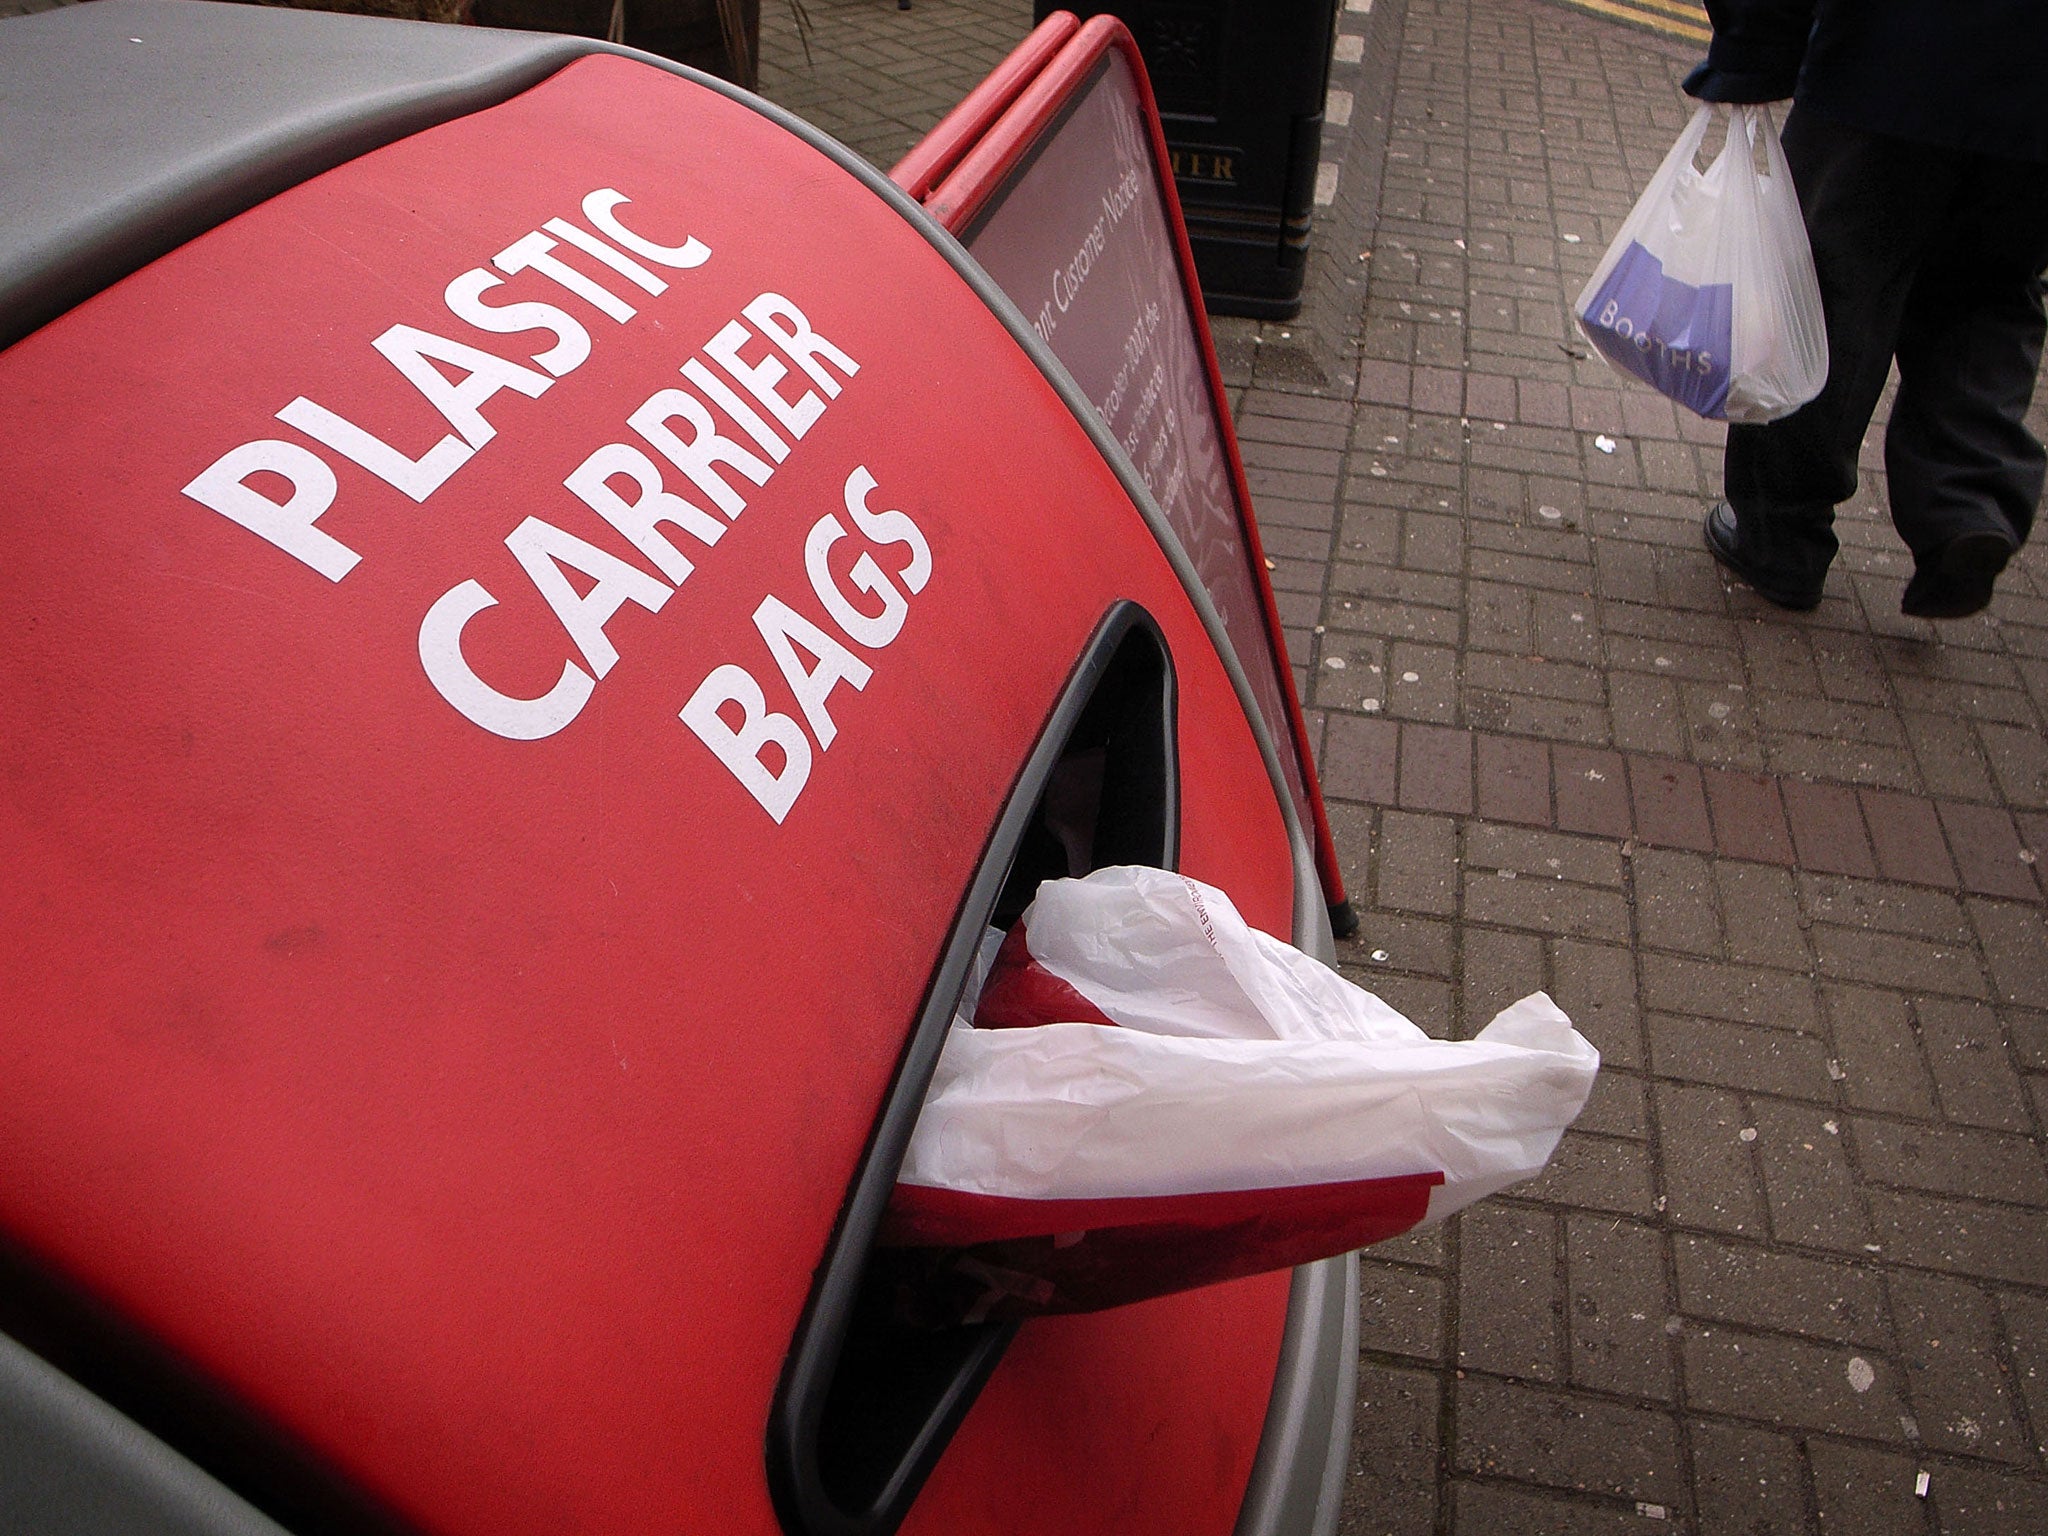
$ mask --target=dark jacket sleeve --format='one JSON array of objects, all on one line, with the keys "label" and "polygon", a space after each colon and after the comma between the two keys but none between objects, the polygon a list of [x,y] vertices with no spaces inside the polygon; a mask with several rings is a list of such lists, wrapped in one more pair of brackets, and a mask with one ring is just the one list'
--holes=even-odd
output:
[{"label": "dark jacket sleeve", "polygon": [[1687,76],[1683,88],[1688,94],[1709,102],[1750,103],[1781,100],[1792,96],[1812,26],[1817,0],[1704,0],[1714,31],[1707,58]]}]

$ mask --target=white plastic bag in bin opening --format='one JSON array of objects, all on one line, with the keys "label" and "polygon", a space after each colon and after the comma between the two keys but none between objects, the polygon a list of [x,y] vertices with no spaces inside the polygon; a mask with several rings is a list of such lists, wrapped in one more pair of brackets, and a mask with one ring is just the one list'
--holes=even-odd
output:
[{"label": "white plastic bag in bin opening", "polygon": [[1769,108],[1747,105],[1729,108],[1726,142],[1704,173],[1694,166],[1716,109],[1703,104],[1674,145],[1577,300],[1574,311],[1583,332],[1609,362],[1705,418],[1760,424],[1789,414],[1818,394],[1827,379],[1828,355],[1822,305],[1796,192]]},{"label": "white plastic bag in bin opening", "polygon": [[1089,1310],[1332,1256],[1442,1217],[1541,1170],[1589,1095],[1599,1056],[1548,997],[1538,992],[1503,1011],[1472,1041],[1436,1041],[1381,1000],[1300,951],[1248,926],[1222,891],[1166,870],[1123,866],[1046,884],[995,953],[972,1013],[951,1028],[880,1234],[901,1319],[932,1322]]}]

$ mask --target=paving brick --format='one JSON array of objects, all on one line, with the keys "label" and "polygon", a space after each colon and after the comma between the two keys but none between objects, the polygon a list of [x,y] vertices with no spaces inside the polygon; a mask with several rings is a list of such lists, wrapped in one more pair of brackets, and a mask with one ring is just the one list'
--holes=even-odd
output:
[{"label": "paving brick", "polygon": [[1567,1220],[1567,1306],[1571,1381],[1580,1386],[1628,1396],[1669,1401],[1673,1396],[1672,1353],[1665,1327],[1663,1237],[1651,1227],[1602,1217],[1574,1216]]},{"label": "paving brick", "polygon": [[1974,956],[1966,947],[1886,933],[1816,924],[1809,934],[1820,974],[1831,978],[1897,988],[1912,992],[1950,992],[1972,997],[1988,997],[1989,989]]},{"label": "paving brick", "polygon": [[1775,779],[1765,775],[1709,768],[1703,770],[1703,786],[1709,801],[1717,848],[1731,857],[1775,864],[1793,863],[1793,849]]},{"label": "paving brick", "polygon": [[1452,983],[1431,978],[1381,974],[1376,976],[1369,987],[1391,1006],[1417,1024],[1434,1038],[1457,1038],[1455,1027],[1457,991]]},{"label": "paving brick", "polygon": [[1954,886],[1957,877],[1934,805],[1917,797],[1879,790],[1862,790],[1859,794],[1878,869],[1883,878],[1937,886]]},{"label": "paving brick", "polygon": [[2017,812],[2014,817],[2025,850],[2035,855],[2034,867],[2038,876],[2042,860],[2048,860],[2048,813],[2034,812]]},{"label": "paving brick", "polygon": [[1764,1202],[1748,1147],[1737,1134],[1749,1122],[1738,1097],[1722,1090],[1659,1083],[1652,1090],[1660,1141],[1661,1190],[1669,1219],[1677,1225],[1762,1236],[1767,1232]]},{"label": "paving brick", "polygon": [[1597,1492],[1684,1509],[1688,1503],[1675,1422],[1668,1414],[1587,1397],[1469,1375],[1457,1385],[1457,1433],[1453,1462],[1460,1471],[1509,1477],[1538,1484]]},{"label": "paving brick", "polygon": [[[1877,1441],[1903,1442],[1905,1409],[1897,1370],[1883,1359],[1858,1353],[1855,1349],[1713,1325],[1689,1327],[1683,1341],[1688,1401],[1693,1407],[1782,1427],[1849,1435]],[[1860,1392],[1853,1386],[1852,1364],[1862,1359],[1876,1378]]]},{"label": "paving brick", "polygon": [[[1394,639],[1416,640],[1439,645],[1455,645],[1460,627],[1460,616],[1450,610],[1388,600],[1360,598],[1341,612],[1327,616],[1328,627],[1333,631],[1348,632],[1358,631]],[[1413,541],[1404,540],[1404,552]]]},{"label": "paving brick", "polygon": [[2020,861],[2021,843],[2011,816],[2001,808],[1940,801],[1936,806],[1965,889],[1979,894],[2038,901],[2040,893],[2032,868]]},{"label": "paving brick", "polygon": [[1966,722],[1947,715],[1906,711],[1900,717],[1924,788],[1929,794],[1958,799],[1983,799],[1994,795],[1992,779],[1975,736]]},{"label": "paving brick", "polygon": [[1998,724],[1984,718],[1982,712],[1974,715],[1977,730],[2002,795],[2009,804],[2034,808],[2048,807],[2048,743],[2030,719],[2032,710],[2019,704],[2013,712],[2013,724]]},{"label": "paving brick", "polygon": [[1732,1323],[1750,1328],[1803,1335],[1826,1342],[1890,1351],[1893,1341],[1885,1293],[1877,1272],[1852,1262],[1837,1262],[1711,1237],[1681,1234],[1672,1238],[1680,1310],[1689,1317]]},{"label": "paving brick", "polygon": [[1469,921],[1625,943],[1632,932],[1628,904],[1620,893],[1542,878],[1523,878],[1514,870],[1467,870],[1464,883],[1463,915]]},{"label": "paving brick", "polygon": [[1862,987],[1827,987],[1823,993],[1841,1067],[1843,1099],[1859,1108],[1920,1116],[1934,1115],[1933,1085],[1905,999],[1893,991],[1871,991]]},{"label": "paving brick", "polygon": [[2001,1010],[2001,1017],[2004,1021],[2018,1061],[2024,1069],[2034,1072],[2048,1072],[2048,1013],[2010,1008]]},{"label": "paving brick", "polygon": [[1773,1234],[1782,1241],[1860,1253],[1873,1236],[1858,1193],[1857,1181],[1837,1119],[1825,1109],[1761,1098],[1750,1106],[1755,1136],[1752,1146],[1762,1174]]},{"label": "paving brick", "polygon": [[1467,869],[1510,870],[1535,880],[1562,880],[1619,891],[1623,884],[1624,862],[1616,845],[1606,840],[1476,822],[1466,824],[1465,859]]},{"label": "paving brick", "polygon": [[1630,757],[1626,762],[1638,837],[1649,844],[1707,852],[1715,846],[1700,771],[1690,763],[1669,759]]},{"label": "paving brick", "polygon": [[2048,1529],[2048,1490],[2038,1480],[2028,1480],[1965,1464],[1944,1468],[1933,1476],[1929,1496],[1944,1536],[2038,1536]]},{"label": "paving brick", "polygon": [[2005,1033],[1995,1011],[1985,1005],[1922,997],[1913,1006],[1944,1114],[1951,1120],[1970,1125],[2029,1133],[2033,1128],[2020,1078],[2005,1045]]},{"label": "paving brick", "polygon": [[1533,379],[1519,379],[1517,383],[1518,419],[1529,424],[1554,427],[1566,427],[1571,424],[1569,392],[1562,386]]},{"label": "paving brick", "polygon": [[1361,1260],[1360,1345],[1367,1351],[1400,1354],[1438,1362],[1444,1358],[1444,1286],[1439,1276],[1367,1257]]},{"label": "paving brick", "polygon": [[[1466,546],[1465,526],[1462,520],[1448,516],[1433,517],[1411,512],[1404,519],[1401,562],[1404,567],[1457,574],[1463,571]],[[1440,610],[1417,610],[1440,617],[1441,626],[1426,631],[1418,629],[1390,630],[1414,638],[1440,638],[1454,643],[1458,637],[1459,616]]]},{"label": "paving brick", "polygon": [[1825,1042],[1816,1036],[1723,1021],[1654,1014],[1647,1019],[1651,1070],[1658,1076],[1832,1103],[1834,1095]]},{"label": "paving brick", "polygon": [[1618,673],[1610,690],[1610,711],[1615,746],[1629,753],[1648,754],[1669,758],[1685,753],[1688,744],[1684,701],[1679,685],[1669,679],[1629,673],[1625,683]]},{"label": "paving brick", "polygon": [[1860,807],[1852,790],[1834,785],[1808,783],[1788,778],[1779,787],[1798,860],[1803,868],[1868,877],[1877,874],[1876,863],[1865,834]]},{"label": "paving brick", "polygon": [[1446,1225],[1439,1224],[1406,1232],[1372,1246],[1374,1259],[1416,1266],[1441,1269],[1447,1264]]},{"label": "paving brick", "polygon": [[1517,1190],[1528,1198],[1563,1205],[1648,1218],[1654,1212],[1657,1195],[1655,1174],[1648,1148],[1633,1140],[1611,1138],[1573,1130],[1566,1133],[1542,1175]]},{"label": "paving brick", "polygon": [[1400,800],[1407,809],[1469,814],[1473,807],[1472,761],[1473,746],[1471,733],[1449,728],[1412,724],[1402,728],[1400,748]]},{"label": "paving brick", "polygon": [[1460,994],[1463,1039],[1472,1037],[1502,1009],[1533,992],[1544,988],[1545,953],[1541,938],[1533,934],[1467,926],[1462,931]]},{"label": "paving brick", "polygon": [[1562,1331],[1563,1304],[1555,1217],[1525,1206],[1488,1203],[1469,1208],[1458,1217],[1458,1284],[1457,1361],[1461,1368],[1558,1383],[1565,1377]]},{"label": "paving brick", "polygon": [[1625,769],[1620,754],[1559,745],[1551,750],[1558,827],[1563,830],[1619,838],[1630,835],[1632,828],[1628,801]]},{"label": "paving brick", "polygon": [[1859,1166],[1867,1180],[1899,1188],[2048,1207],[2048,1175],[2040,1150],[2031,1137],[1950,1126],[1860,1118],[1853,1123]]},{"label": "paving brick", "polygon": [[1604,1060],[1587,1103],[1574,1124],[1575,1128],[1591,1133],[1646,1140],[1650,1133],[1646,1082]]},{"label": "paving brick", "polygon": [[1451,369],[1420,367],[1413,370],[1411,401],[1415,411],[1454,415],[1459,413],[1462,402],[1462,378]]},{"label": "paving brick", "polygon": [[1801,905],[1814,921],[1881,933],[1909,935],[1959,947],[1970,946],[1972,933],[1963,904],[1950,892],[1801,872],[1797,877]]},{"label": "paving brick", "polygon": [[1915,1458],[1862,1446],[1815,1438],[1806,1442],[1822,1536],[1892,1536],[1916,1536],[1930,1529],[1927,1509],[1913,1491],[1922,1464]]},{"label": "paving brick", "polygon": [[1401,910],[1446,916],[1455,913],[1457,885],[1455,824],[1446,818],[1389,811],[1382,814],[1377,863],[1377,904]]},{"label": "paving brick", "polygon": [[2048,996],[2048,919],[2039,908],[1997,901],[1971,900],[1965,904],[1992,978],[1995,995],[2005,1002],[2037,1005]]},{"label": "paving brick", "polygon": [[2009,1399],[1999,1357],[1999,1322],[1994,1301],[1980,1288],[1947,1278],[1904,1271],[1892,1275],[1890,1285],[1908,1396],[1923,1442],[1938,1451],[2031,1464],[2034,1452]]},{"label": "paving brick", "polygon": [[1873,1187],[1866,1189],[1875,1241],[1888,1260],[1964,1275],[2036,1286],[2048,1271],[2048,1226],[2035,1210],[1982,1204]]},{"label": "paving brick", "polygon": [[1459,658],[1455,649],[1401,642],[1392,645],[1387,666],[1387,712],[1408,720],[1450,721],[1457,714]]},{"label": "paving brick", "polygon": [[[1478,581],[1467,583],[1465,614],[1467,646],[1472,649],[1528,653],[1534,645],[1533,595],[1520,588]],[[1540,743],[1527,743],[1543,753],[1544,771],[1539,785],[1545,823],[1549,820],[1548,752]],[[1482,737],[1481,778],[1482,808],[1487,794],[1485,741]],[[1497,743],[1509,742],[1512,738],[1492,738]]]},{"label": "paving brick", "polygon": [[1673,955],[1646,953],[1640,957],[1643,1004],[1652,1009],[1812,1032],[1819,1027],[1811,983],[1802,976]]},{"label": "paving brick", "polygon": [[1629,949],[1563,939],[1551,944],[1552,997],[1601,1054],[1604,1064],[1632,1068],[1643,1066],[1645,1058],[1633,960]]},{"label": "paving brick", "polygon": [[1699,1421],[1689,1426],[1696,1490],[1697,1528],[1701,1536],[1805,1536],[1808,1530],[1804,1470],[1797,1440],[1745,1426]]},{"label": "paving brick", "polygon": [[1611,740],[1611,726],[1606,708],[1590,704],[1472,690],[1467,694],[1464,707],[1467,720],[1479,729],[1542,737],[1555,743],[1606,744]]},{"label": "paving brick", "polygon": [[[1766,731],[1820,737],[1847,745],[1903,746],[1906,738],[1891,709],[1818,700],[1807,697],[1764,692],[1756,700],[1758,720]],[[1825,666],[1821,674],[1824,686],[1831,676]]]},{"label": "paving brick", "polygon": [[[1417,973],[1449,979],[1456,973],[1455,927],[1447,922],[1374,910],[1362,918],[1358,936],[1338,942],[1339,961],[1356,968],[1369,978],[1390,969]],[[1375,951],[1384,952],[1386,959],[1378,962],[1367,958]],[[1372,987],[1370,978],[1363,984]]]},{"label": "paving brick", "polygon": [[1644,1536],[1645,1521],[1632,1504],[1619,1504],[1607,1498],[1541,1492],[1513,1484],[1458,1481],[1451,1484],[1452,1536],[1552,1536]]},{"label": "paving brick", "polygon": [[1716,910],[1716,888],[1710,865],[1702,856],[1642,848],[1631,861],[1634,872],[1634,911],[1636,939],[1646,946],[1719,958],[1722,952],[1722,938]]},{"label": "paving brick", "polygon": [[1465,380],[1465,413],[1472,418],[1490,421],[1509,421],[1515,419],[1517,411],[1515,381],[1510,378],[1469,373]]},{"label": "paving brick", "polygon": [[1714,872],[1726,942],[1726,958],[1740,964],[1803,971],[1811,966],[1795,885],[1790,872],[1767,865],[1723,859],[1715,861]]},{"label": "paving brick", "polygon": [[[1998,1297],[2000,1319],[2011,1355],[2014,1387],[2023,1401],[2038,1438],[2048,1438],[2048,1296],[2007,1291]],[[2048,1447],[2036,1447],[2048,1457]]]},{"label": "paving brick", "polygon": [[1436,1528],[1438,1507],[1439,1379],[1428,1373],[1365,1362],[1360,1365],[1347,1476],[1337,1530],[1340,1536],[1430,1536]]},{"label": "paving brick", "polygon": [[1406,406],[1409,401],[1409,368],[1401,362],[1383,362],[1377,358],[1367,358],[1358,364],[1358,399],[1381,406]]}]

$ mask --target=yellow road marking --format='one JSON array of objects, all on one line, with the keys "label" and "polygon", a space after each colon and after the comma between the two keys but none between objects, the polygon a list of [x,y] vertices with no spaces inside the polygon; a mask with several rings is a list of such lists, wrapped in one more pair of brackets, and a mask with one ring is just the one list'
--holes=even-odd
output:
[{"label": "yellow road marking", "polygon": [[[1627,3],[1618,3],[1614,0],[1561,0],[1564,4],[1580,10],[1633,23],[1669,36],[1704,44],[1712,39],[1711,27],[1674,19],[1678,15],[1700,15],[1698,11],[1663,0],[1631,0]],[[1670,17],[1657,13],[1670,12]]]},{"label": "yellow road marking", "polygon": [[1690,21],[1695,25],[1701,25],[1704,13],[1699,3],[1687,3],[1683,0],[1624,0],[1635,9],[1651,9]]}]

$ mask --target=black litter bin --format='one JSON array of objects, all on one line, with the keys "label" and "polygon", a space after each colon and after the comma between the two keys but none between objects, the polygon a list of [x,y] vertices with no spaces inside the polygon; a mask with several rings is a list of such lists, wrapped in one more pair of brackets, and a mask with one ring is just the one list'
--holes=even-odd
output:
[{"label": "black litter bin", "polygon": [[1206,304],[1214,312],[1282,320],[1299,310],[1305,270],[1337,0],[1124,0],[1110,4],[1036,2],[1039,20],[1055,10],[1116,14],[1136,37],[1156,94]]}]

